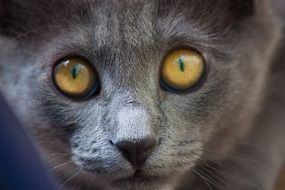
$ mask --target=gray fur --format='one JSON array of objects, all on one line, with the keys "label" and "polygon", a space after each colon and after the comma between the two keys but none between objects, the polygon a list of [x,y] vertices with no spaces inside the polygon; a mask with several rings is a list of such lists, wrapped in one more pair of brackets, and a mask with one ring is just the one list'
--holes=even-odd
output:
[{"label": "gray fur", "polygon": [[[284,134],[284,94],[282,85],[284,69],[272,70],[272,59],[281,36],[280,24],[270,8],[267,1],[235,0],[162,0],[158,1],[134,0],[80,0],[0,0],[0,47],[0,88],[30,131],[35,135],[51,167],[58,166],[54,171],[68,189],[94,189],[97,177],[102,177],[112,186],[122,190],[183,189],[207,189],[250,190],[257,189],[270,190],[282,165],[285,152],[284,141],[281,134]],[[179,95],[160,90],[159,82],[159,68],[164,57],[170,50],[182,46],[194,47],[202,53],[208,65],[209,73],[203,85],[194,92]],[[74,54],[84,56],[94,64],[100,77],[102,89],[98,96],[86,101],[73,101],[61,95],[54,87],[51,81],[51,70],[54,63],[63,57]],[[131,166],[112,144],[122,140],[136,141],[143,138],[152,138],[158,142],[142,171],[153,178],[149,181],[137,182],[119,180],[133,175],[134,171]],[[70,164],[60,165],[71,160]],[[276,104],[276,95],[280,99]],[[79,170],[79,175],[72,176]]]}]

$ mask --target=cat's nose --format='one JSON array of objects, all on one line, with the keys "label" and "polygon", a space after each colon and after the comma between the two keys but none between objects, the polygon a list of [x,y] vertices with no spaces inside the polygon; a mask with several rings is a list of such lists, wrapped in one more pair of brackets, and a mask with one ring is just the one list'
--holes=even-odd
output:
[{"label": "cat's nose", "polygon": [[124,141],[117,142],[115,145],[120,151],[124,157],[126,159],[130,162],[135,169],[138,169],[143,166],[143,165],[151,153],[154,148],[156,144],[156,141],[153,139],[145,139],[136,142]]}]

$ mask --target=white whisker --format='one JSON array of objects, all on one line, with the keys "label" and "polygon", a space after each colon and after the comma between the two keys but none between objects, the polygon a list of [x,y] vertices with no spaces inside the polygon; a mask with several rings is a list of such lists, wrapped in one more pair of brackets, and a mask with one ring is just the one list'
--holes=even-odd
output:
[{"label": "white whisker", "polygon": [[72,163],[73,163],[73,161],[70,161],[66,162],[62,164],[56,166],[50,169],[49,172],[50,172],[60,167],[68,165]]}]

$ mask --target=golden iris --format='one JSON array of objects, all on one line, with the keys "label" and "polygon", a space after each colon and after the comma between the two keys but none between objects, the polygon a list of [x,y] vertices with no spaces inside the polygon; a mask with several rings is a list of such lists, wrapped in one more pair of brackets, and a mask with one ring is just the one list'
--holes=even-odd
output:
[{"label": "golden iris", "polygon": [[93,93],[96,89],[98,82],[97,74],[96,73],[95,69],[91,66],[89,62],[82,58],[68,58],[64,60],[55,65],[55,67],[53,73],[54,82],[57,87],[60,91],[66,95],[73,97],[84,97],[88,96]]},{"label": "golden iris", "polygon": [[167,55],[162,64],[161,69],[161,76],[162,84],[168,88],[175,90],[187,90],[197,84],[202,77],[205,68],[204,64],[204,60],[202,56],[196,51],[189,49],[180,49],[178,50],[173,51],[168,55]]}]

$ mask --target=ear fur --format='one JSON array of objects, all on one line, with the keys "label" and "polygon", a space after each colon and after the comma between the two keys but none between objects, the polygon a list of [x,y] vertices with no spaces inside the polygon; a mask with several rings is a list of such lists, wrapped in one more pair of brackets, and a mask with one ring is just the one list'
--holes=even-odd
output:
[{"label": "ear fur", "polygon": [[256,10],[256,1],[254,0],[234,0],[232,1],[231,2],[229,6],[230,10],[230,11],[236,15],[236,17],[241,18],[245,18],[254,15]]},{"label": "ear fur", "polygon": [[[7,36],[13,36],[25,33],[39,28],[43,28],[49,25],[57,25],[61,27],[67,21],[75,23],[79,22],[84,22],[90,12],[88,1],[68,0],[0,0],[0,34]],[[65,21],[64,18],[68,18]]]}]

